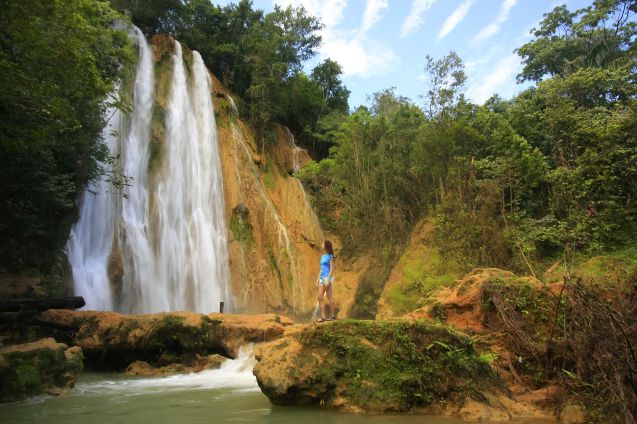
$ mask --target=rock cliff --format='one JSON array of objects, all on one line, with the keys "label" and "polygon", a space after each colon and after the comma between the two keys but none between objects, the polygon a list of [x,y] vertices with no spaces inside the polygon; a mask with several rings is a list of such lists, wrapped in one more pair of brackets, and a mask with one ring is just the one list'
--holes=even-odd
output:
[{"label": "rock cliff", "polygon": [[[286,127],[278,127],[272,136],[273,142],[257,145],[253,131],[240,117],[239,110],[231,94],[211,73],[212,95],[216,118],[223,178],[226,223],[228,228],[231,281],[234,298],[231,303],[234,311],[252,313],[275,312],[306,320],[314,313],[316,303],[316,288],[314,284],[318,270],[321,243],[326,237],[300,181],[293,174],[310,159],[307,151],[295,145],[293,136]],[[164,111],[169,90],[171,66],[169,58],[175,41],[169,36],[156,36],[151,40],[155,61],[155,86],[157,109]],[[353,300],[359,273],[352,264],[344,264],[343,282],[336,297],[341,316],[346,315]],[[165,129],[161,120],[154,117],[152,124],[151,170],[163,153]],[[117,287],[122,278],[118,265],[121,261],[119,253],[114,251],[111,257],[111,278]]]}]

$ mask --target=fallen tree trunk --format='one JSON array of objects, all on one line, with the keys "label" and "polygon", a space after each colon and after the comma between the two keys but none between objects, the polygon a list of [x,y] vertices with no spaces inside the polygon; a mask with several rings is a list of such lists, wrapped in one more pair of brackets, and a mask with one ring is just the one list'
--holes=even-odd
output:
[{"label": "fallen tree trunk", "polygon": [[0,313],[15,312],[24,312],[37,313],[52,309],[77,309],[85,306],[85,300],[80,296],[73,296],[75,297],[57,298],[47,298],[49,297],[34,298],[0,299]]}]

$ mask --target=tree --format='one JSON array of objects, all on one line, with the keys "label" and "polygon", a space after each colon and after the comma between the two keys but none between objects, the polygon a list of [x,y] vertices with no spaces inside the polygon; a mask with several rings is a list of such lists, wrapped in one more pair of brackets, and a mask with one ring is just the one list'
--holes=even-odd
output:
[{"label": "tree", "polygon": [[424,97],[427,102],[427,110],[429,118],[435,118],[449,110],[455,104],[462,99],[462,93],[466,80],[466,76],[464,72],[464,66],[460,57],[454,52],[450,52],[447,56],[435,61],[431,56],[427,55],[425,69],[429,82],[429,89]]},{"label": "tree", "polygon": [[584,67],[599,67],[603,68],[623,66],[634,67],[635,41],[637,34],[637,25],[634,20],[637,4],[632,0],[595,0],[591,6],[571,12],[562,4],[546,15],[538,27],[532,31],[534,39],[516,50],[523,60],[524,68],[518,76],[519,81],[539,81],[548,76],[564,76]]},{"label": "tree", "polygon": [[312,81],[320,87],[322,96],[322,103],[318,112],[317,121],[327,111],[334,111],[344,113],[348,113],[348,100],[350,92],[343,84],[339,77],[342,75],[342,68],[338,63],[330,59],[326,59],[312,70],[310,76]]},{"label": "tree", "polygon": [[0,108],[0,177],[3,182],[0,188],[0,236],[3,241],[0,251],[0,266],[9,269],[36,268],[47,271],[66,240],[75,212],[75,200],[87,182],[101,172],[97,162],[107,160],[107,152],[100,138],[107,98],[119,76],[120,65],[133,58],[126,34],[111,28],[113,21],[119,17],[106,3],[95,0],[34,0],[26,2],[3,1],[0,22],[0,90],[3,100]]},{"label": "tree", "polygon": [[251,68],[251,83],[246,92],[249,100],[249,119],[257,135],[262,141],[262,150],[265,145],[265,135],[273,123],[282,119],[282,104],[275,101],[288,80],[301,70],[302,63],[313,56],[321,40],[316,33],[321,27],[319,20],[306,14],[303,8],[296,9],[289,7],[285,9],[275,6],[274,11],[266,15],[263,21],[256,24],[251,29],[248,41],[252,52],[247,58]]},{"label": "tree", "polygon": [[131,17],[136,25],[146,34],[151,35],[161,33],[166,33],[173,34],[179,23],[179,19],[183,12],[186,6],[182,0],[110,0],[112,7]]}]

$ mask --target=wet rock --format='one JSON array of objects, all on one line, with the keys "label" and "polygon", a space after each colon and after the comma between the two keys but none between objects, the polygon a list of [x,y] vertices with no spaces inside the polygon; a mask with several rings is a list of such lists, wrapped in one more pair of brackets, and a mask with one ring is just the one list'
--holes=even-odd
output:
[{"label": "wet rock", "polygon": [[14,401],[41,394],[59,395],[67,393],[74,385],[83,368],[83,357],[81,348],[74,346],[70,348],[62,343],[58,343],[51,337],[33,342],[0,348],[0,401]]},{"label": "wet rock", "polygon": [[135,376],[167,376],[177,374],[192,373],[210,369],[217,369],[228,359],[218,354],[202,356],[197,355],[195,362],[191,366],[179,363],[175,363],[161,367],[154,367],[148,363],[143,361],[135,361],[126,368],[125,374]]}]

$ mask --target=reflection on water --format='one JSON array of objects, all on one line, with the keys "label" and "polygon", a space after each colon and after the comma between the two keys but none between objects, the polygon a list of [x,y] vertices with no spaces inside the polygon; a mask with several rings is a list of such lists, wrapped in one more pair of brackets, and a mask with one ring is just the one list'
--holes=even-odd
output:
[{"label": "reflection on water", "polygon": [[[455,419],[410,415],[365,416],[340,413],[315,408],[283,407],[273,406],[260,391],[251,370],[254,364],[254,357],[250,349],[244,349],[236,360],[227,360],[220,369],[163,378],[133,378],[122,375],[87,373],[82,376],[70,394],[64,397],[40,397],[17,403],[0,405],[0,420],[3,424],[22,423],[71,424],[116,423],[154,424],[243,423],[286,424],[290,423],[353,424],[361,423],[370,424],[410,423],[431,424],[457,424],[462,422]],[[521,424],[539,424],[545,421],[531,420],[517,422]]]}]

